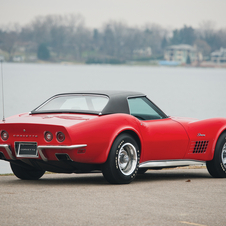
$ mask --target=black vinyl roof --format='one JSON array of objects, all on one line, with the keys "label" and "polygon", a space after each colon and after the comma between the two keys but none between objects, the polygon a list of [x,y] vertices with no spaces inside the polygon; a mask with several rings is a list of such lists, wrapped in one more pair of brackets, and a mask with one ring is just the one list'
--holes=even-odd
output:
[{"label": "black vinyl roof", "polygon": [[121,91],[105,91],[101,92],[89,92],[89,94],[96,94],[105,95],[109,97],[109,101],[101,113],[102,115],[107,114],[119,113],[123,113],[130,114],[128,103],[127,99],[130,97],[145,96],[144,94],[139,92]]},{"label": "black vinyl roof", "polygon": [[[131,96],[146,96],[146,95],[140,92],[130,91],[122,91],[106,90],[103,90],[99,91],[80,91],[72,93],[70,93],[71,94],[90,94],[101,95],[105,95],[109,97],[110,98],[114,97],[115,96],[121,97],[123,98],[127,98]],[[65,94],[69,94],[69,93],[62,93]]]}]

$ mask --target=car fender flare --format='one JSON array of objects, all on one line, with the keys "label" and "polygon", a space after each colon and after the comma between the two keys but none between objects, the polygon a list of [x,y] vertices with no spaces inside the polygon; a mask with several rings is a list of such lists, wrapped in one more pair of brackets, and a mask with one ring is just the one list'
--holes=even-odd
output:
[{"label": "car fender flare", "polygon": [[226,126],[225,125],[221,127],[215,137],[212,148],[211,153],[211,161],[213,159],[216,146],[218,140],[222,133],[226,132]]},{"label": "car fender flare", "polygon": [[142,154],[142,145],[143,147],[142,143],[143,143],[141,135],[139,131],[132,127],[126,127],[122,128],[114,132],[109,143],[109,145],[106,151],[106,162],[109,155],[111,148],[115,140],[120,134],[124,133],[128,133],[134,137],[137,142],[140,149],[140,153]]}]

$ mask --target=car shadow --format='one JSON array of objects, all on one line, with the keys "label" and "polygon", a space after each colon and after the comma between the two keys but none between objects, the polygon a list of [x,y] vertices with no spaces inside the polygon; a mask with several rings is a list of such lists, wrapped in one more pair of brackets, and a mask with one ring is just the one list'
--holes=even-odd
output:
[{"label": "car shadow", "polygon": [[[25,185],[27,184],[30,185],[49,185],[76,185],[110,185],[104,178],[101,173],[85,174],[64,174],[46,173],[41,179],[37,180],[21,180],[12,175],[10,178],[11,179],[4,182],[16,185],[22,184]],[[186,170],[149,170],[144,174],[137,176],[133,183],[162,181],[177,180],[186,180],[197,179],[201,179],[212,178],[206,169],[194,170],[188,169]]]},{"label": "car shadow", "polygon": [[77,184],[78,186],[79,184],[95,185],[108,184],[108,183],[104,178],[101,173],[97,174],[82,174],[76,175],[78,174],[71,174],[69,175],[67,174],[48,173],[38,180],[21,180],[14,176],[10,177],[13,179],[7,181],[7,183],[15,184],[19,185],[20,184],[27,185],[25,184],[32,185],[73,185]]},{"label": "car shadow", "polygon": [[145,174],[137,175],[136,180],[137,182],[144,181],[149,181],[149,180],[154,181],[175,180],[184,180],[197,179],[201,179],[212,178],[210,174],[208,173],[207,169],[188,169],[184,170],[174,169],[170,169],[168,170],[148,170]]}]

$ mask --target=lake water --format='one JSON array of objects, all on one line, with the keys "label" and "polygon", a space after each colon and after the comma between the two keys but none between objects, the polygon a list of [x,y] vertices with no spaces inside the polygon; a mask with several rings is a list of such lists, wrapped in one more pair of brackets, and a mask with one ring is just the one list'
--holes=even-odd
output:
[{"label": "lake water", "polygon": [[[49,64],[17,64],[3,63],[4,85],[5,107],[5,113],[6,117],[19,113],[27,112],[32,110],[48,98],[58,93],[88,90],[122,90],[139,91],[144,93],[164,111],[167,115],[191,117],[202,119],[214,117],[226,117],[226,69],[202,68],[160,67],[138,66],[122,66],[100,65],[71,65]],[[0,160],[0,174],[5,173],[10,173],[11,171],[8,163]],[[0,97],[0,117],[2,120],[2,91]]]}]

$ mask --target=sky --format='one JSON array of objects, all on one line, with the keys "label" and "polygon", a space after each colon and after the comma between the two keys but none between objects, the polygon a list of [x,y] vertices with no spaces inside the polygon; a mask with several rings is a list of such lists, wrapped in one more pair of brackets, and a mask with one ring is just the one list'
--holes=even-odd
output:
[{"label": "sky", "polygon": [[197,28],[204,21],[210,21],[214,22],[217,28],[226,28],[226,0],[0,0],[0,26],[14,23],[18,23],[21,25],[25,25],[29,23],[37,16],[41,16],[57,14],[64,15],[73,13],[82,15],[85,19],[85,26],[92,28],[98,28],[111,20],[123,22],[130,26],[142,26],[149,23],[153,23],[161,25],[162,27],[179,28],[183,27],[185,25]]}]

